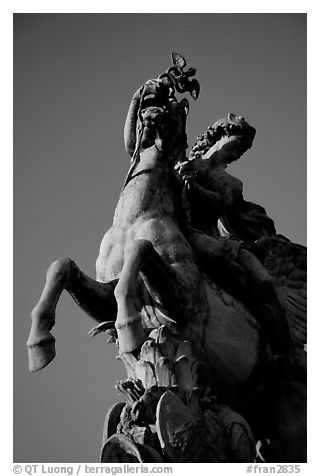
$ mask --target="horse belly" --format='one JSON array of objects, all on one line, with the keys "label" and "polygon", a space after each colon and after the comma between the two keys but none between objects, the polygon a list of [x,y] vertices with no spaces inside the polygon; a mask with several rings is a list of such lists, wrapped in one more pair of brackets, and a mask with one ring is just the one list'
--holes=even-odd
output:
[{"label": "horse belly", "polygon": [[152,217],[143,217],[135,221],[133,225],[124,227],[114,225],[106,234],[103,239],[101,244],[98,258],[96,263],[97,279],[104,282],[119,278],[124,262],[124,251],[126,246],[136,240],[142,239],[150,241],[156,251],[166,264],[170,265],[176,270],[179,275],[179,279],[183,279],[190,284],[199,281],[199,272],[193,261],[193,256],[191,247],[174,222],[169,219],[161,217],[154,216]]},{"label": "horse belly", "polygon": [[144,239],[151,242],[155,250],[167,265],[172,266],[178,275],[178,280],[187,282],[189,289],[193,283],[199,283],[199,271],[194,262],[194,257],[191,246],[174,222],[165,217],[154,217],[146,220],[137,221],[133,229],[133,239]]},{"label": "horse belly", "polygon": [[101,243],[98,257],[96,263],[96,277],[99,282],[107,282],[119,278],[124,262],[124,250],[128,232],[120,227],[112,227],[105,235]]}]

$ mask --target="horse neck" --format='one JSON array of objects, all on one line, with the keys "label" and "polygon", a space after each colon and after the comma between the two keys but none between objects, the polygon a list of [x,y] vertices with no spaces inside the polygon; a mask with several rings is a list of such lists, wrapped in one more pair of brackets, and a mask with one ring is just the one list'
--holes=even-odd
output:
[{"label": "horse neck", "polygon": [[139,162],[133,170],[122,193],[116,210],[114,223],[131,224],[140,218],[156,218],[162,216],[170,217],[173,221],[177,221],[177,215],[179,212],[179,196],[178,187],[174,181],[173,166],[164,152],[159,151],[155,146],[146,150],[141,153]]}]

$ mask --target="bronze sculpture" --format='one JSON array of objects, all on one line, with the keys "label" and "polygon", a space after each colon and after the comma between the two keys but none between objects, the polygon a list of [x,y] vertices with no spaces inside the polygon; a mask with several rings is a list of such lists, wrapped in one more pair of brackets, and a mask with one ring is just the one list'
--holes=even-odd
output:
[{"label": "bronze sculpture", "polygon": [[[178,102],[174,93],[189,92],[196,99],[199,90],[194,68],[184,71],[186,63],[181,55],[172,54],[173,66],[156,79],[147,81],[133,96],[125,123],[125,147],[131,158],[131,166],[115,212],[113,225],[103,238],[96,266],[97,280],[89,279],[69,258],[58,260],[50,266],[44,291],[32,314],[32,323],[28,344],[30,371],[37,371],[49,364],[55,355],[54,338],[50,331],[54,325],[56,304],[62,291],[67,290],[78,304],[99,323],[90,333],[106,332],[110,342],[116,342],[128,373],[128,380],[116,384],[127,402],[116,406],[109,412],[105,426],[101,461],[184,461],[201,462],[254,461],[255,443],[269,439],[273,461],[305,461],[305,353],[305,249],[276,234],[272,221],[258,205],[249,204],[240,197],[234,182],[217,161],[221,149],[227,162],[241,155],[252,142],[254,133],[244,119],[232,115],[212,128],[193,149],[190,160],[186,161],[186,121],[188,102],[185,98]],[[201,225],[196,217],[203,207],[199,193],[202,189],[202,201],[209,197],[217,214],[205,215]],[[213,183],[207,189],[203,165],[213,161]],[[239,139],[245,131],[252,133],[246,145]],[[247,225],[253,215],[256,219],[253,228]]]}]

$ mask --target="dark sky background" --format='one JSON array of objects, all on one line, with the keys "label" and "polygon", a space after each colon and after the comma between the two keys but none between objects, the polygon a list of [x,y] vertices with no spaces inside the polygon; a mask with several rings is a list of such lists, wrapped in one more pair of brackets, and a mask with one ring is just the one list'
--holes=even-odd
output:
[{"label": "dark sky background", "polygon": [[95,323],[80,310],[66,293],[60,298],[54,334],[57,340],[57,356],[50,366],[36,374],[28,374],[25,343],[28,337],[30,311],[40,296],[47,268],[54,259],[67,256],[74,259],[83,271],[95,277],[95,262],[102,237],[112,223],[113,214],[130,162],[123,145],[123,125],[132,94],[146,79],[159,76],[170,64],[170,52],[177,51],[184,55],[189,65],[197,68],[201,91],[198,101],[189,100],[188,141],[191,147],[197,135],[217,119],[231,112],[244,116],[258,130],[253,148],[229,170],[243,181],[245,198],[263,205],[274,220],[278,231],[295,242],[306,244],[306,14],[15,14],[14,20],[14,355],[14,462],[98,462],[103,421],[108,408],[120,398],[114,389],[115,381],[126,376],[121,362],[115,360],[116,350],[101,334],[92,339],[86,334]]}]

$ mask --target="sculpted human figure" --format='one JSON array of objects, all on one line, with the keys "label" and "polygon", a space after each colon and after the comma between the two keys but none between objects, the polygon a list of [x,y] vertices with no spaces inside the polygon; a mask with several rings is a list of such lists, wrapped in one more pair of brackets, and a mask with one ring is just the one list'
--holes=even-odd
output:
[{"label": "sculpted human figure", "polygon": [[[243,241],[252,242],[264,235],[272,235],[276,233],[273,220],[269,218],[262,206],[244,200],[243,193],[243,186],[241,181],[226,171],[228,165],[238,160],[252,145],[255,135],[255,129],[245,121],[243,117],[229,113],[228,117],[218,120],[203,133],[199,135],[196,143],[190,153],[190,159],[179,167],[188,190],[192,195],[190,202],[193,226],[202,230],[213,236],[219,236],[223,234],[221,224],[227,229],[229,233]],[[206,210],[205,205],[211,207],[211,211]],[[220,231],[217,235],[217,220]]]},{"label": "sculpted human figure", "polygon": [[227,166],[241,157],[243,153],[251,147],[255,134],[255,129],[246,122],[244,118],[229,114],[227,118],[218,120],[205,133],[200,135],[198,141],[192,150],[190,160],[176,165],[184,185],[183,199],[189,224],[185,232],[202,266],[210,277],[247,304],[258,318],[264,329],[276,354],[287,352],[290,347],[291,337],[285,311],[279,299],[274,280],[252,252],[254,241],[264,236],[273,236],[276,232],[273,222],[261,206],[245,201],[242,194],[242,182],[226,172]]}]

